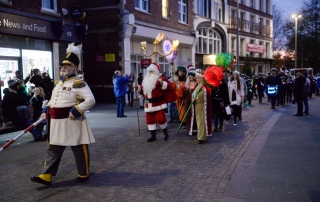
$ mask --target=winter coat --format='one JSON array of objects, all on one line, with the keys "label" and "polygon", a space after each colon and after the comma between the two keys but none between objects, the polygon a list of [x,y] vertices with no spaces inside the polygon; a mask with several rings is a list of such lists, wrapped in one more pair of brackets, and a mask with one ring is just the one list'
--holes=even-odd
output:
[{"label": "winter coat", "polygon": [[42,97],[38,96],[37,97],[33,97],[31,100],[33,108],[33,120],[36,121],[40,116],[42,112],[42,106],[44,100],[46,100]]},{"label": "winter coat", "polygon": [[122,76],[115,76],[113,80],[114,90],[115,97],[119,97],[124,96],[127,92],[127,83],[131,81],[130,80],[129,76],[124,77]]},{"label": "winter coat", "polygon": [[22,91],[18,90],[17,92],[9,88],[5,88],[3,91],[4,95],[2,102],[2,112],[5,119],[15,120],[16,119],[18,115],[16,110],[18,106],[28,105],[28,101],[30,100],[30,97],[25,95],[26,94]]}]

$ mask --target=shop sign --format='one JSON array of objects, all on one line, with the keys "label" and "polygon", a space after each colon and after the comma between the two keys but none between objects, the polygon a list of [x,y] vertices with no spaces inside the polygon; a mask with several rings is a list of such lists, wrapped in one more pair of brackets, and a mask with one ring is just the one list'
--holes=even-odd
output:
[{"label": "shop sign", "polygon": [[141,69],[145,69],[149,67],[152,62],[151,59],[142,59],[140,60],[141,68]]},{"label": "shop sign", "polygon": [[264,48],[263,46],[257,44],[253,44],[247,43],[247,47],[246,48],[247,52],[250,52],[259,53],[263,54],[265,49]]},{"label": "shop sign", "polygon": [[64,27],[64,31],[62,35],[61,36],[60,40],[64,41],[73,42],[78,42],[79,40],[77,36],[77,31],[76,26],[65,25]]},{"label": "shop sign", "polygon": [[105,54],[105,62],[115,62],[115,54]]},{"label": "shop sign", "polygon": [[10,34],[20,35],[27,36],[36,36],[40,38],[53,38],[53,34],[51,30],[51,22],[32,18],[15,15],[7,13],[0,12],[0,32]]},{"label": "shop sign", "polygon": [[81,18],[82,16],[82,8],[80,7],[71,7],[70,10],[70,17],[73,18]]},{"label": "shop sign", "polygon": [[104,60],[104,57],[101,55],[96,55],[96,61],[101,62],[105,61]]}]

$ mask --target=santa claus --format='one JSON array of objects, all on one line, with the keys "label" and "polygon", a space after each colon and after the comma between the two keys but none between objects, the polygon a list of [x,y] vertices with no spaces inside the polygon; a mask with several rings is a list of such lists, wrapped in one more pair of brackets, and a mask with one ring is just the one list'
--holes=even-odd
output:
[{"label": "santa claus", "polygon": [[135,88],[135,92],[139,92],[144,96],[145,100],[145,107],[144,109],[146,113],[146,123],[150,132],[151,132],[151,137],[146,141],[149,142],[156,141],[156,124],[158,123],[161,129],[163,129],[164,134],[164,138],[165,142],[169,138],[167,130],[167,124],[166,117],[163,110],[167,108],[167,100],[166,100],[168,89],[172,89],[171,83],[160,73],[160,68],[157,64],[153,63],[147,69],[147,73],[142,81],[142,85],[138,85],[134,82],[133,87]]}]

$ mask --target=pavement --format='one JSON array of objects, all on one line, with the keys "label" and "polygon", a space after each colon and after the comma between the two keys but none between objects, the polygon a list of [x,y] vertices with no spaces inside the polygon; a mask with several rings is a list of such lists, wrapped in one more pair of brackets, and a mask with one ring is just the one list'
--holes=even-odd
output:
[{"label": "pavement", "polygon": [[[53,184],[49,187],[29,181],[30,176],[41,174],[46,152],[46,142],[34,142],[30,134],[25,135],[0,153],[0,201],[139,201],[175,201],[192,202],[203,201],[242,202],[246,201],[253,202],[273,201],[277,202],[320,201],[320,160],[320,136],[318,124],[320,120],[320,97],[315,97],[309,101],[310,109],[310,116],[294,117],[298,106],[289,104],[272,110],[265,97],[260,105],[257,100],[252,100],[252,105],[247,107],[243,111],[243,119],[235,126],[230,122],[226,122],[222,132],[214,133],[212,137],[208,137],[208,143],[203,145],[197,144],[196,137],[187,135],[186,130],[182,129],[175,134],[178,124],[172,123],[168,125],[170,139],[164,142],[161,129],[157,129],[157,141],[150,143],[145,142],[150,135],[147,129],[143,110],[139,109],[139,120],[136,108],[126,107],[125,112],[128,118],[116,118],[115,104],[98,104],[87,114],[96,142],[90,146],[90,162],[91,175],[89,181],[82,184],[75,184],[74,179],[78,176],[72,150],[68,147],[64,152],[57,175],[53,179]],[[4,145],[6,141],[16,136],[19,132],[0,135],[0,146]],[[140,123],[140,133],[139,135],[138,119]]]}]

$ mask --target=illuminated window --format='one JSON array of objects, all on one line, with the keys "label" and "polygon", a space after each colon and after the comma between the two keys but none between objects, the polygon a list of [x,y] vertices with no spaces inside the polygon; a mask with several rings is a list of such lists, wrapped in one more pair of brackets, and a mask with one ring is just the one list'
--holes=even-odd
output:
[{"label": "illuminated window", "polygon": [[221,38],[219,34],[214,30],[210,28],[201,28],[198,30],[199,36],[199,38],[197,46],[197,53],[208,54],[216,54],[220,52],[221,52]]},{"label": "illuminated window", "polygon": [[168,18],[168,0],[162,0],[162,17],[164,18]]},{"label": "illuminated window", "polygon": [[55,12],[56,14],[57,10],[57,0],[42,0],[42,10],[48,11],[51,12]]},{"label": "illuminated window", "polygon": [[145,12],[149,12],[149,0],[135,0],[135,8],[138,10],[144,11]]},{"label": "illuminated window", "polygon": [[178,8],[179,18],[179,22],[183,23],[187,23],[187,5],[186,0],[178,0]]}]

